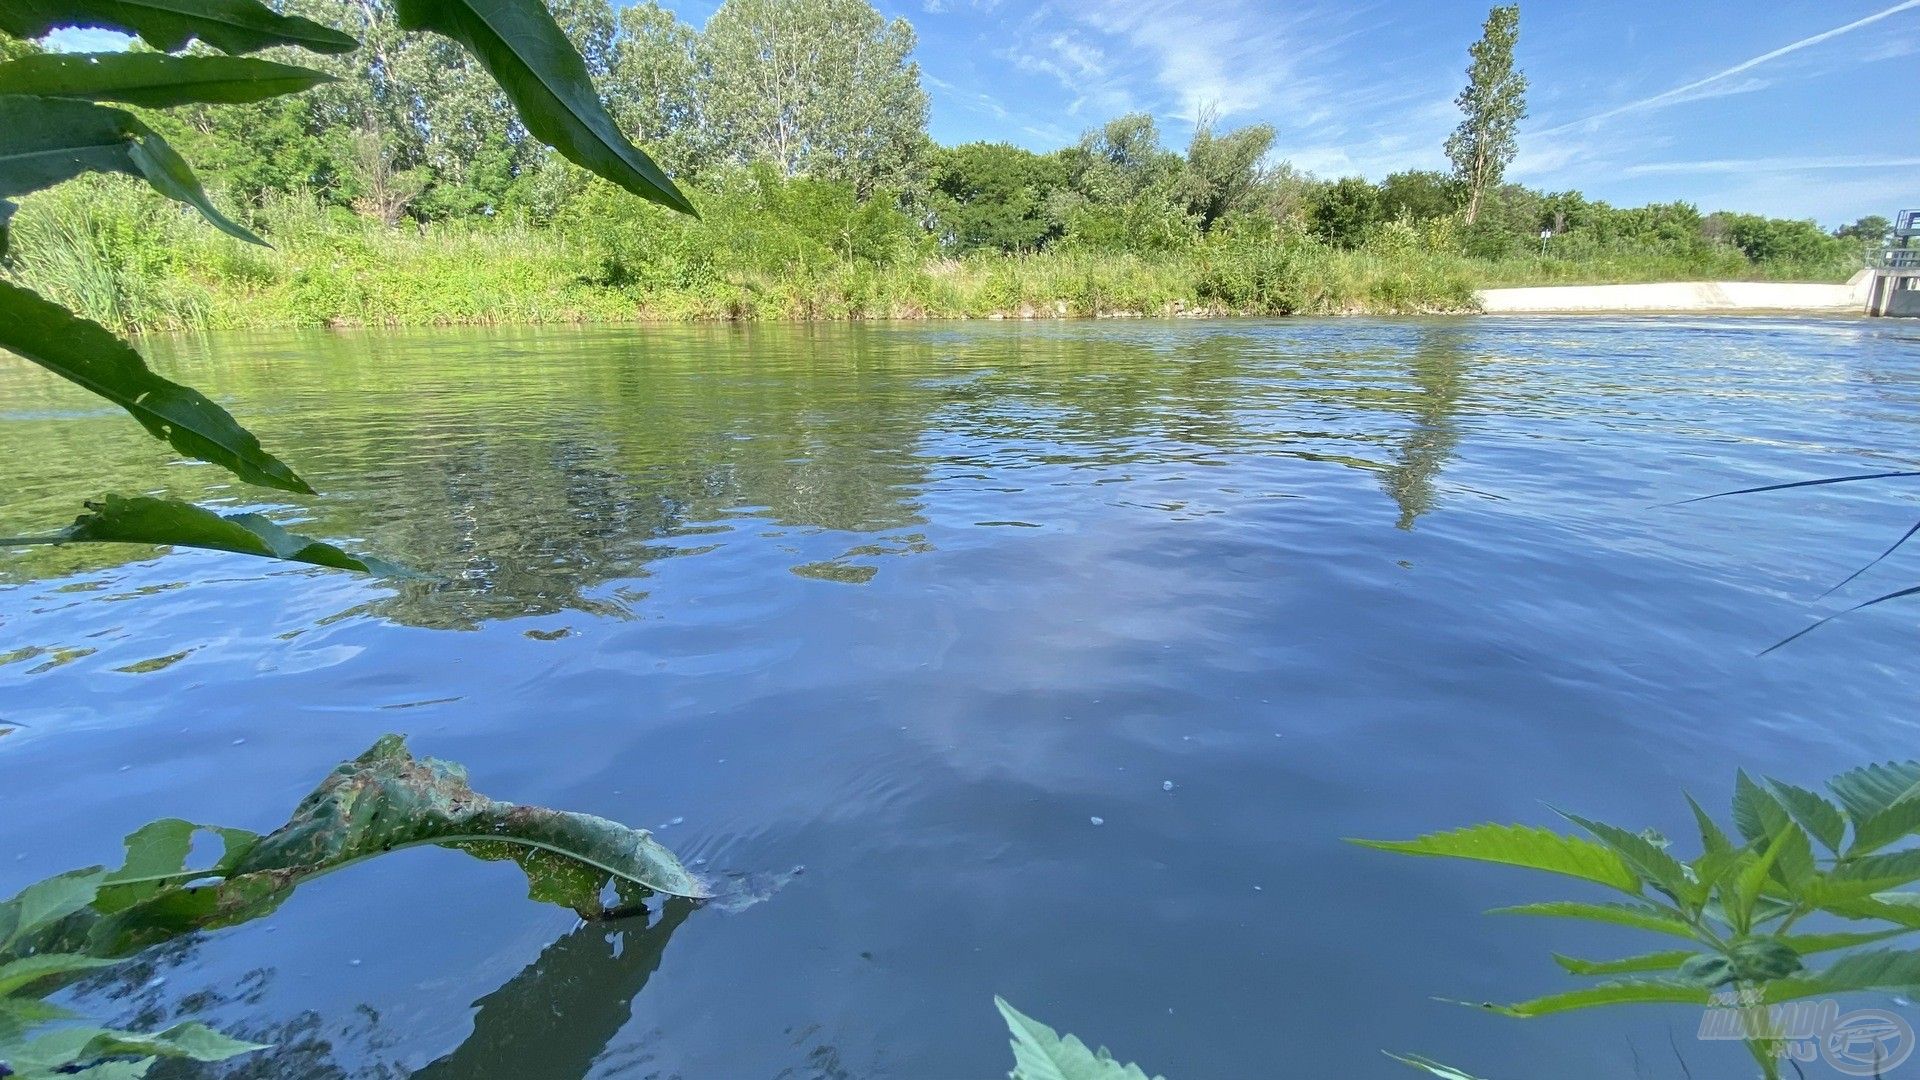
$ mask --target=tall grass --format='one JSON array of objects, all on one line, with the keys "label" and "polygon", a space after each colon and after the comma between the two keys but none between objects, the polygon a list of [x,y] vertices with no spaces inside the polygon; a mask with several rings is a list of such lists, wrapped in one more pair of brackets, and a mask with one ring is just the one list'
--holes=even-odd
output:
[{"label": "tall grass", "polygon": [[673,216],[637,201],[587,198],[545,226],[517,220],[474,220],[390,228],[306,196],[280,196],[241,215],[275,246],[265,249],[232,240],[127,181],[106,177],[27,198],[16,219],[12,278],[106,325],[128,331],[726,319],[763,320],[1408,313],[1472,311],[1480,287],[1544,283],[1836,276],[1837,268],[1758,267],[1731,249],[1681,257],[1641,252],[1594,252],[1489,260],[1468,258],[1415,231],[1383,229],[1358,250],[1337,250],[1298,235],[1210,237],[1188,248],[1148,255],[1057,246],[1035,254],[941,257],[916,223],[856,206],[807,206],[803,215],[753,192],[716,197],[701,220]]}]

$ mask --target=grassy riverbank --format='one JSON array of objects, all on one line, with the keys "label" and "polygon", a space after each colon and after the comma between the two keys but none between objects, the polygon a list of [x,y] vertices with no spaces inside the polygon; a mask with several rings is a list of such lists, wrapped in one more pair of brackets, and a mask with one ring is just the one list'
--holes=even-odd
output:
[{"label": "grassy riverbank", "polygon": [[813,320],[1215,314],[1391,314],[1470,311],[1478,288],[1509,285],[1703,279],[1843,279],[1846,267],[1754,263],[1732,249],[1687,257],[1635,252],[1488,260],[1449,251],[1418,230],[1383,230],[1354,249],[1335,248],[1296,234],[1211,236],[1161,252],[1122,252],[1062,245],[1027,254],[980,252],[947,257],[886,221],[840,221],[826,231],[785,220],[777,208],[721,203],[702,220],[675,219],[638,203],[586,203],[575,218],[550,222],[467,220],[390,228],[339,208],[296,197],[279,198],[252,215],[272,250],[238,243],[126,184],[108,181],[27,201],[16,222],[14,278],[105,324],[123,330],[267,329],[323,326],[710,320]]}]

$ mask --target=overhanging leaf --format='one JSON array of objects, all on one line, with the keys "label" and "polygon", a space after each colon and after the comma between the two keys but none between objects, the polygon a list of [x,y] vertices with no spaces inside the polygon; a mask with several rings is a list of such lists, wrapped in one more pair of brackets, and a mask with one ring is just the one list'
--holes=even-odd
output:
[{"label": "overhanging leaf", "polygon": [[1701,836],[1704,852],[1709,853],[1726,850],[1731,847],[1731,842],[1722,829],[1712,819],[1694,798],[1688,793],[1686,799],[1695,818]]},{"label": "overhanging leaf", "polygon": [[[698,898],[708,894],[669,851],[646,832],[587,815],[498,802],[473,791],[462,768],[440,760],[412,758],[402,738],[389,735],[355,760],[342,765],[302,802],[289,823],[252,846],[232,871],[236,880],[257,874],[307,876],[402,847],[424,844],[505,848],[523,866],[536,898],[565,903],[588,918],[601,914],[600,891],[611,881],[621,881],[667,895]],[[569,875],[563,881],[554,866],[564,865]]]},{"label": "overhanging leaf", "polygon": [[1675,972],[1683,963],[1699,954],[1692,950],[1674,950],[1639,955],[1608,961],[1593,961],[1574,958],[1555,953],[1553,959],[1565,970],[1575,975],[1592,976],[1630,974],[1657,971]]},{"label": "overhanging leaf", "polygon": [[1920,830],[1920,797],[1909,796],[1894,803],[1879,813],[1856,823],[1854,840],[1847,852],[1849,858],[1873,852]]},{"label": "overhanging leaf", "polygon": [[1770,843],[1777,834],[1789,824],[1791,819],[1785,808],[1773,794],[1755,782],[1742,770],[1737,773],[1732,805],[1735,823],[1738,830],[1749,843],[1764,845]]},{"label": "overhanging leaf", "polygon": [[1869,764],[1838,775],[1827,782],[1828,787],[1847,809],[1857,825],[1884,812],[1897,802],[1920,791],[1920,761],[1910,761]]},{"label": "overhanging leaf", "polygon": [[267,1047],[229,1038],[197,1022],[186,1022],[157,1033],[149,1034],[90,1027],[63,1028],[33,1040],[14,1053],[13,1063],[29,1074],[37,1069],[67,1071],[62,1067],[71,1062],[84,1062],[104,1057],[126,1056],[182,1058],[206,1062],[219,1061]]},{"label": "overhanging leaf", "polygon": [[1864,899],[1920,879],[1920,849],[1867,856],[1842,863],[1813,881],[1808,891],[1808,898],[1817,905],[1824,906],[1835,903]]},{"label": "overhanging leaf", "polygon": [[1794,978],[1779,980],[1763,987],[1764,1002],[1774,1003],[1827,994],[1874,990],[1909,991],[1920,986],[1920,952],[1889,950],[1882,950],[1843,956],[1825,970]]},{"label": "overhanging leaf", "polygon": [[1616,852],[1592,841],[1559,835],[1544,829],[1518,825],[1482,824],[1448,832],[1429,834],[1410,841],[1351,841],[1366,847],[1408,854],[1451,857],[1513,865],[1562,874],[1604,884],[1629,892],[1637,892],[1641,881]]},{"label": "overhanging leaf", "polygon": [[214,207],[189,167],[160,136],[128,112],[90,102],[66,98],[0,95],[0,197],[24,195],[89,172],[116,172],[142,178],[162,194],[195,208],[217,228],[247,242],[265,245],[261,239],[229,219]]},{"label": "overhanging leaf", "polygon": [[1690,903],[1696,908],[1705,898],[1705,888],[1697,885],[1688,878],[1685,867],[1662,847],[1643,836],[1611,825],[1561,811],[1556,811],[1591,834],[1618,855],[1635,875],[1648,881],[1672,898]]},{"label": "overhanging leaf", "polygon": [[1830,851],[1837,852],[1845,835],[1846,821],[1840,809],[1815,792],[1775,779],[1769,779],[1776,796],[1792,817],[1801,824],[1812,837],[1819,840]]},{"label": "overhanging leaf", "polygon": [[586,66],[541,0],[395,0],[395,11],[401,28],[437,32],[465,46],[486,68],[514,106],[528,131],[575,163],[643,197],[679,211],[697,215],[696,209],[665,174],[621,133],[595,90]]},{"label": "overhanging leaf", "polygon": [[74,26],[96,27],[137,35],[161,52],[176,52],[196,38],[226,53],[247,53],[274,46],[296,46],[323,53],[351,52],[359,43],[350,36],[300,17],[282,15],[255,0],[9,0],[0,6],[0,29],[18,38],[37,38],[56,28]]},{"label": "overhanging leaf", "polygon": [[[104,915],[127,909],[168,888],[207,876],[225,876],[260,836],[250,831],[199,825],[179,819],[163,819],[147,824],[124,839],[128,857],[122,867],[106,876],[91,906]],[[221,837],[224,847],[222,858],[212,866],[189,871],[187,864],[195,834],[204,831]]]},{"label": "overhanging leaf", "polygon": [[82,54],[42,53],[0,64],[0,93],[119,102],[149,108],[162,108],[195,103],[244,103],[304,91],[334,77],[311,69],[257,59],[220,56],[180,56],[143,52]]},{"label": "overhanging leaf", "polygon": [[1707,1005],[1711,999],[1711,992],[1707,987],[1674,979],[1626,981],[1609,983],[1508,1005],[1488,1003],[1479,1007],[1508,1016],[1527,1018],[1608,1005],[1670,1003]]},{"label": "overhanging leaf", "polygon": [[0,952],[4,952],[18,940],[85,908],[92,900],[106,874],[105,867],[91,867],[66,873],[29,885],[13,898],[0,906]]},{"label": "overhanging leaf", "polygon": [[0,347],[15,353],[123,407],[153,435],[189,457],[222,466],[249,483],[310,495],[314,490],[281,461],[263,449],[256,437],[239,425],[229,413],[197,391],[162,378],[150,370],[137,352],[97,324],[79,317],[25,289],[0,280]]},{"label": "overhanging leaf", "polygon": [[38,954],[0,964],[0,996],[10,995],[42,979],[110,966],[120,962],[113,959],[74,954]]},{"label": "overhanging leaf", "polygon": [[1913,932],[1914,927],[1902,927],[1896,929],[1868,932],[1841,932],[1814,934],[1788,935],[1780,939],[1802,957],[1825,952],[1842,950],[1880,941]]},{"label": "overhanging leaf", "polygon": [[1646,930],[1692,940],[1697,936],[1692,928],[1677,915],[1647,907],[1619,904],[1597,904],[1561,901],[1529,904],[1491,909],[1487,914],[1511,914],[1588,920]]},{"label": "overhanging leaf", "polygon": [[1011,1045],[1016,1060],[1008,1080],[1150,1080],[1137,1064],[1121,1064],[1103,1047],[1097,1051],[1090,1049],[1079,1039],[1071,1034],[1062,1036],[1046,1025],[1021,1013],[997,995],[994,1000],[1012,1035]]},{"label": "overhanging leaf", "polygon": [[287,530],[260,514],[242,513],[223,516],[203,508],[172,500],[110,495],[95,503],[68,528],[48,536],[0,541],[0,545],[92,543],[128,543],[186,547],[229,552],[391,577],[414,577],[409,570],[376,558],[351,555],[337,547]]}]

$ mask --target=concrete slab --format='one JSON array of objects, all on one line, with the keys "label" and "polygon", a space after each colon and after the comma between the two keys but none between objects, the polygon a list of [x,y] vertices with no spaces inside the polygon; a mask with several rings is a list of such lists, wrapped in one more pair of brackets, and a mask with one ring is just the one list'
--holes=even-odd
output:
[{"label": "concrete slab", "polygon": [[1491,313],[1678,313],[1743,311],[1770,312],[1863,313],[1870,283],[1858,278],[1847,284],[1744,282],[1696,282],[1585,286],[1561,286],[1483,290],[1479,295],[1484,311]]}]

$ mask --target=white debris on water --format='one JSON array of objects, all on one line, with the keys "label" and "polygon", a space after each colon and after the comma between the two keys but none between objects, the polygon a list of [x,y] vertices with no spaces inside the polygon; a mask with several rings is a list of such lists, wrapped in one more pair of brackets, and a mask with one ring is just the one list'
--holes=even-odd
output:
[{"label": "white debris on water", "polygon": [[1104,818],[1097,816],[1092,816],[1090,819],[1092,825],[1096,826],[1100,826],[1104,824]]},{"label": "white debris on water", "polygon": [[1164,780],[1162,786],[1163,791],[1170,792],[1174,790],[1175,786],[1174,782],[1170,780]]}]

